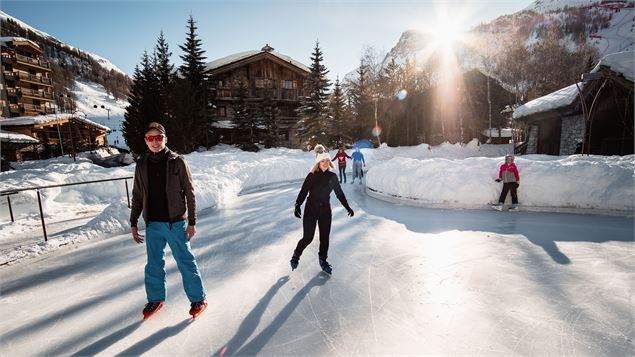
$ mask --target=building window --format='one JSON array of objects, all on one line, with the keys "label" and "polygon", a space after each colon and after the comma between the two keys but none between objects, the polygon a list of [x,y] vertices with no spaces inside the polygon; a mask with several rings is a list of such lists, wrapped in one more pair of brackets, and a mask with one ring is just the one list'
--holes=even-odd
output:
[{"label": "building window", "polygon": [[223,81],[218,81],[218,88],[223,88]]},{"label": "building window", "polygon": [[295,89],[296,85],[296,81],[286,80],[284,82],[284,89]]},{"label": "building window", "polygon": [[258,88],[264,88],[264,80],[262,79],[256,79],[255,82],[255,87]]},{"label": "building window", "polygon": [[219,117],[225,117],[227,116],[226,107],[222,106],[221,106],[219,107],[218,108],[218,113],[217,113]]}]

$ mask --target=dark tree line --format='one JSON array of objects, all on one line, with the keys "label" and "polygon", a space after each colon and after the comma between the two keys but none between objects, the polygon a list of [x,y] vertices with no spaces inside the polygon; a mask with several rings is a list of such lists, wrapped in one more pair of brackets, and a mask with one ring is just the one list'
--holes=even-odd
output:
[{"label": "dark tree line", "polygon": [[135,68],[131,87],[123,125],[123,135],[129,147],[136,153],[145,152],[146,146],[143,137],[145,125],[153,121],[158,122],[166,126],[169,148],[181,153],[190,153],[200,146],[209,146],[208,128],[210,124],[207,118],[211,105],[209,90],[209,79],[205,72],[204,62],[205,58],[201,42],[196,32],[197,28],[194,20],[191,16],[188,20],[186,38],[184,44],[179,46],[182,52],[181,58],[182,63],[176,71],[170,60],[172,54],[162,32],[151,54],[144,53],[139,64]]}]

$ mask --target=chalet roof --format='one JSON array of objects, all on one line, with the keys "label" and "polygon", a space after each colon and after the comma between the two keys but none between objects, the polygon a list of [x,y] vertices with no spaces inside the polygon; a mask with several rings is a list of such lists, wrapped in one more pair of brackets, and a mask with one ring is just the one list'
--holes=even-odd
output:
[{"label": "chalet roof", "polygon": [[12,143],[29,144],[33,144],[38,143],[38,140],[30,136],[24,134],[18,133],[2,130],[0,130],[0,142],[5,143]]},{"label": "chalet roof", "polygon": [[619,52],[607,55],[601,59],[598,65],[590,72],[598,72],[601,67],[605,67],[616,73],[622,74],[624,77],[634,83],[635,61],[635,51],[625,51],[623,52]]},{"label": "chalet roof", "polygon": [[[518,119],[539,113],[562,108],[571,105],[578,97],[578,89],[576,83],[539,98],[530,101],[518,107],[513,113],[513,119]],[[581,81],[578,85],[582,89],[584,85]]]},{"label": "chalet roof", "polygon": [[[554,92],[528,102],[518,107],[513,114],[513,119],[516,120],[533,115],[563,108],[570,106],[579,99],[578,89],[575,83]],[[614,72],[622,75],[628,80],[633,82],[635,67],[635,51],[625,51],[607,55],[601,59],[591,73],[599,72],[602,68],[606,68]],[[579,82],[578,85],[581,91],[585,88],[585,82]]]},{"label": "chalet roof", "polygon": [[233,63],[234,63],[254,57],[261,54],[269,54],[274,56],[306,72],[310,71],[308,67],[302,63],[288,56],[275,51],[271,47],[267,45],[260,50],[253,50],[236,53],[213,61],[209,62],[205,65],[207,71],[211,71]]},{"label": "chalet roof", "polygon": [[27,44],[41,51],[41,49],[39,45],[35,42],[22,37],[0,37],[0,46],[7,47],[12,44],[23,44],[21,43]]},{"label": "chalet roof", "polygon": [[41,125],[60,120],[68,120],[73,119],[106,131],[111,131],[111,129],[103,125],[77,115],[65,113],[63,114],[53,114],[33,116],[12,117],[0,120],[0,127],[22,126]]}]

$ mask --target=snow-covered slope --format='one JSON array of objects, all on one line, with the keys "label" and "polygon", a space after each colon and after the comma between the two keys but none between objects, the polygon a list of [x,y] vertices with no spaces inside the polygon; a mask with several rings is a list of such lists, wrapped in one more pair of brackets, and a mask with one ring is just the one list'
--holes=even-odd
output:
[{"label": "snow-covered slope", "polygon": [[0,10],[0,19],[5,21],[10,20],[18,24],[22,27],[44,38],[46,38],[58,43],[61,45],[66,47],[73,51],[74,50],[79,50],[89,55],[96,61],[105,69],[109,71],[114,70],[122,74],[126,75],[127,74],[117,67],[117,66],[107,59],[93,53],[79,49],[70,45],[64,43],[60,41],[53,36],[47,33],[37,29],[18,19]]},{"label": "snow-covered slope", "polygon": [[[600,57],[617,52],[635,49],[635,9],[632,1],[627,3],[618,9],[607,6],[600,6],[599,1],[585,0],[538,0],[524,10],[513,14],[502,16],[487,24],[481,25],[469,32],[473,44],[484,42],[487,46],[476,45],[469,50],[462,48],[458,53],[459,61],[465,71],[475,67],[485,71],[480,63],[479,56],[492,56],[503,50],[502,46],[510,35],[517,33],[522,30],[527,33],[518,34],[526,40],[527,47],[538,41],[538,33],[546,26],[553,24],[564,28],[572,25],[568,22],[584,21],[590,18],[596,19],[604,18],[606,22],[605,29],[601,26],[596,29],[589,23],[584,24],[584,35],[588,44],[598,49]],[[431,42],[429,35],[417,30],[408,30],[403,32],[395,46],[390,50],[383,61],[384,66],[393,58],[397,64],[402,64],[409,60],[420,60],[427,57],[427,50]],[[576,39],[568,36],[561,40],[567,47],[572,49],[576,48]],[[578,12],[572,10],[572,8],[583,8]],[[354,71],[346,75],[354,78]]]},{"label": "snow-covered slope", "polygon": [[[75,81],[75,84],[71,90],[75,98],[75,105],[78,110],[86,114],[89,119],[113,129],[107,136],[109,145],[113,145],[123,148],[128,148],[122,135],[121,130],[122,124],[124,120],[125,108],[128,104],[127,101],[115,99],[112,95],[107,92],[104,87],[96,83],[85,81]],[[97,104],[97,108],[93,107]],[[105,108],[101,108],[102,104]]]},{"label": "snow-covered slope", "polygon": [[587,6],[601,2],[598,0],[536,0],[531,4],[523,10],[529,10],[543,13],[562,9],[566,7],[578,7]]}]

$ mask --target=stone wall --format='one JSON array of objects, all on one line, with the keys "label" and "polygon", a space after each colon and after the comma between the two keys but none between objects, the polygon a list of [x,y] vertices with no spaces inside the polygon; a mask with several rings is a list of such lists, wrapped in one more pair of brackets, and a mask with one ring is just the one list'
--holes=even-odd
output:
[{"label": "stone wall", "polygon": [[560,155],[570,155],[574,154],[579,143],[583,143],[585,128],[585,124],[583,114],[576,115],[563,117],[562,118],[560,150]]},{"label": "stone wall", "polygon": [[535,124],[529,126],[529,132],[527,138],[527,147],[526,154],[536,154],[537,152],[538,137],[539,131],[539,125]]}]

